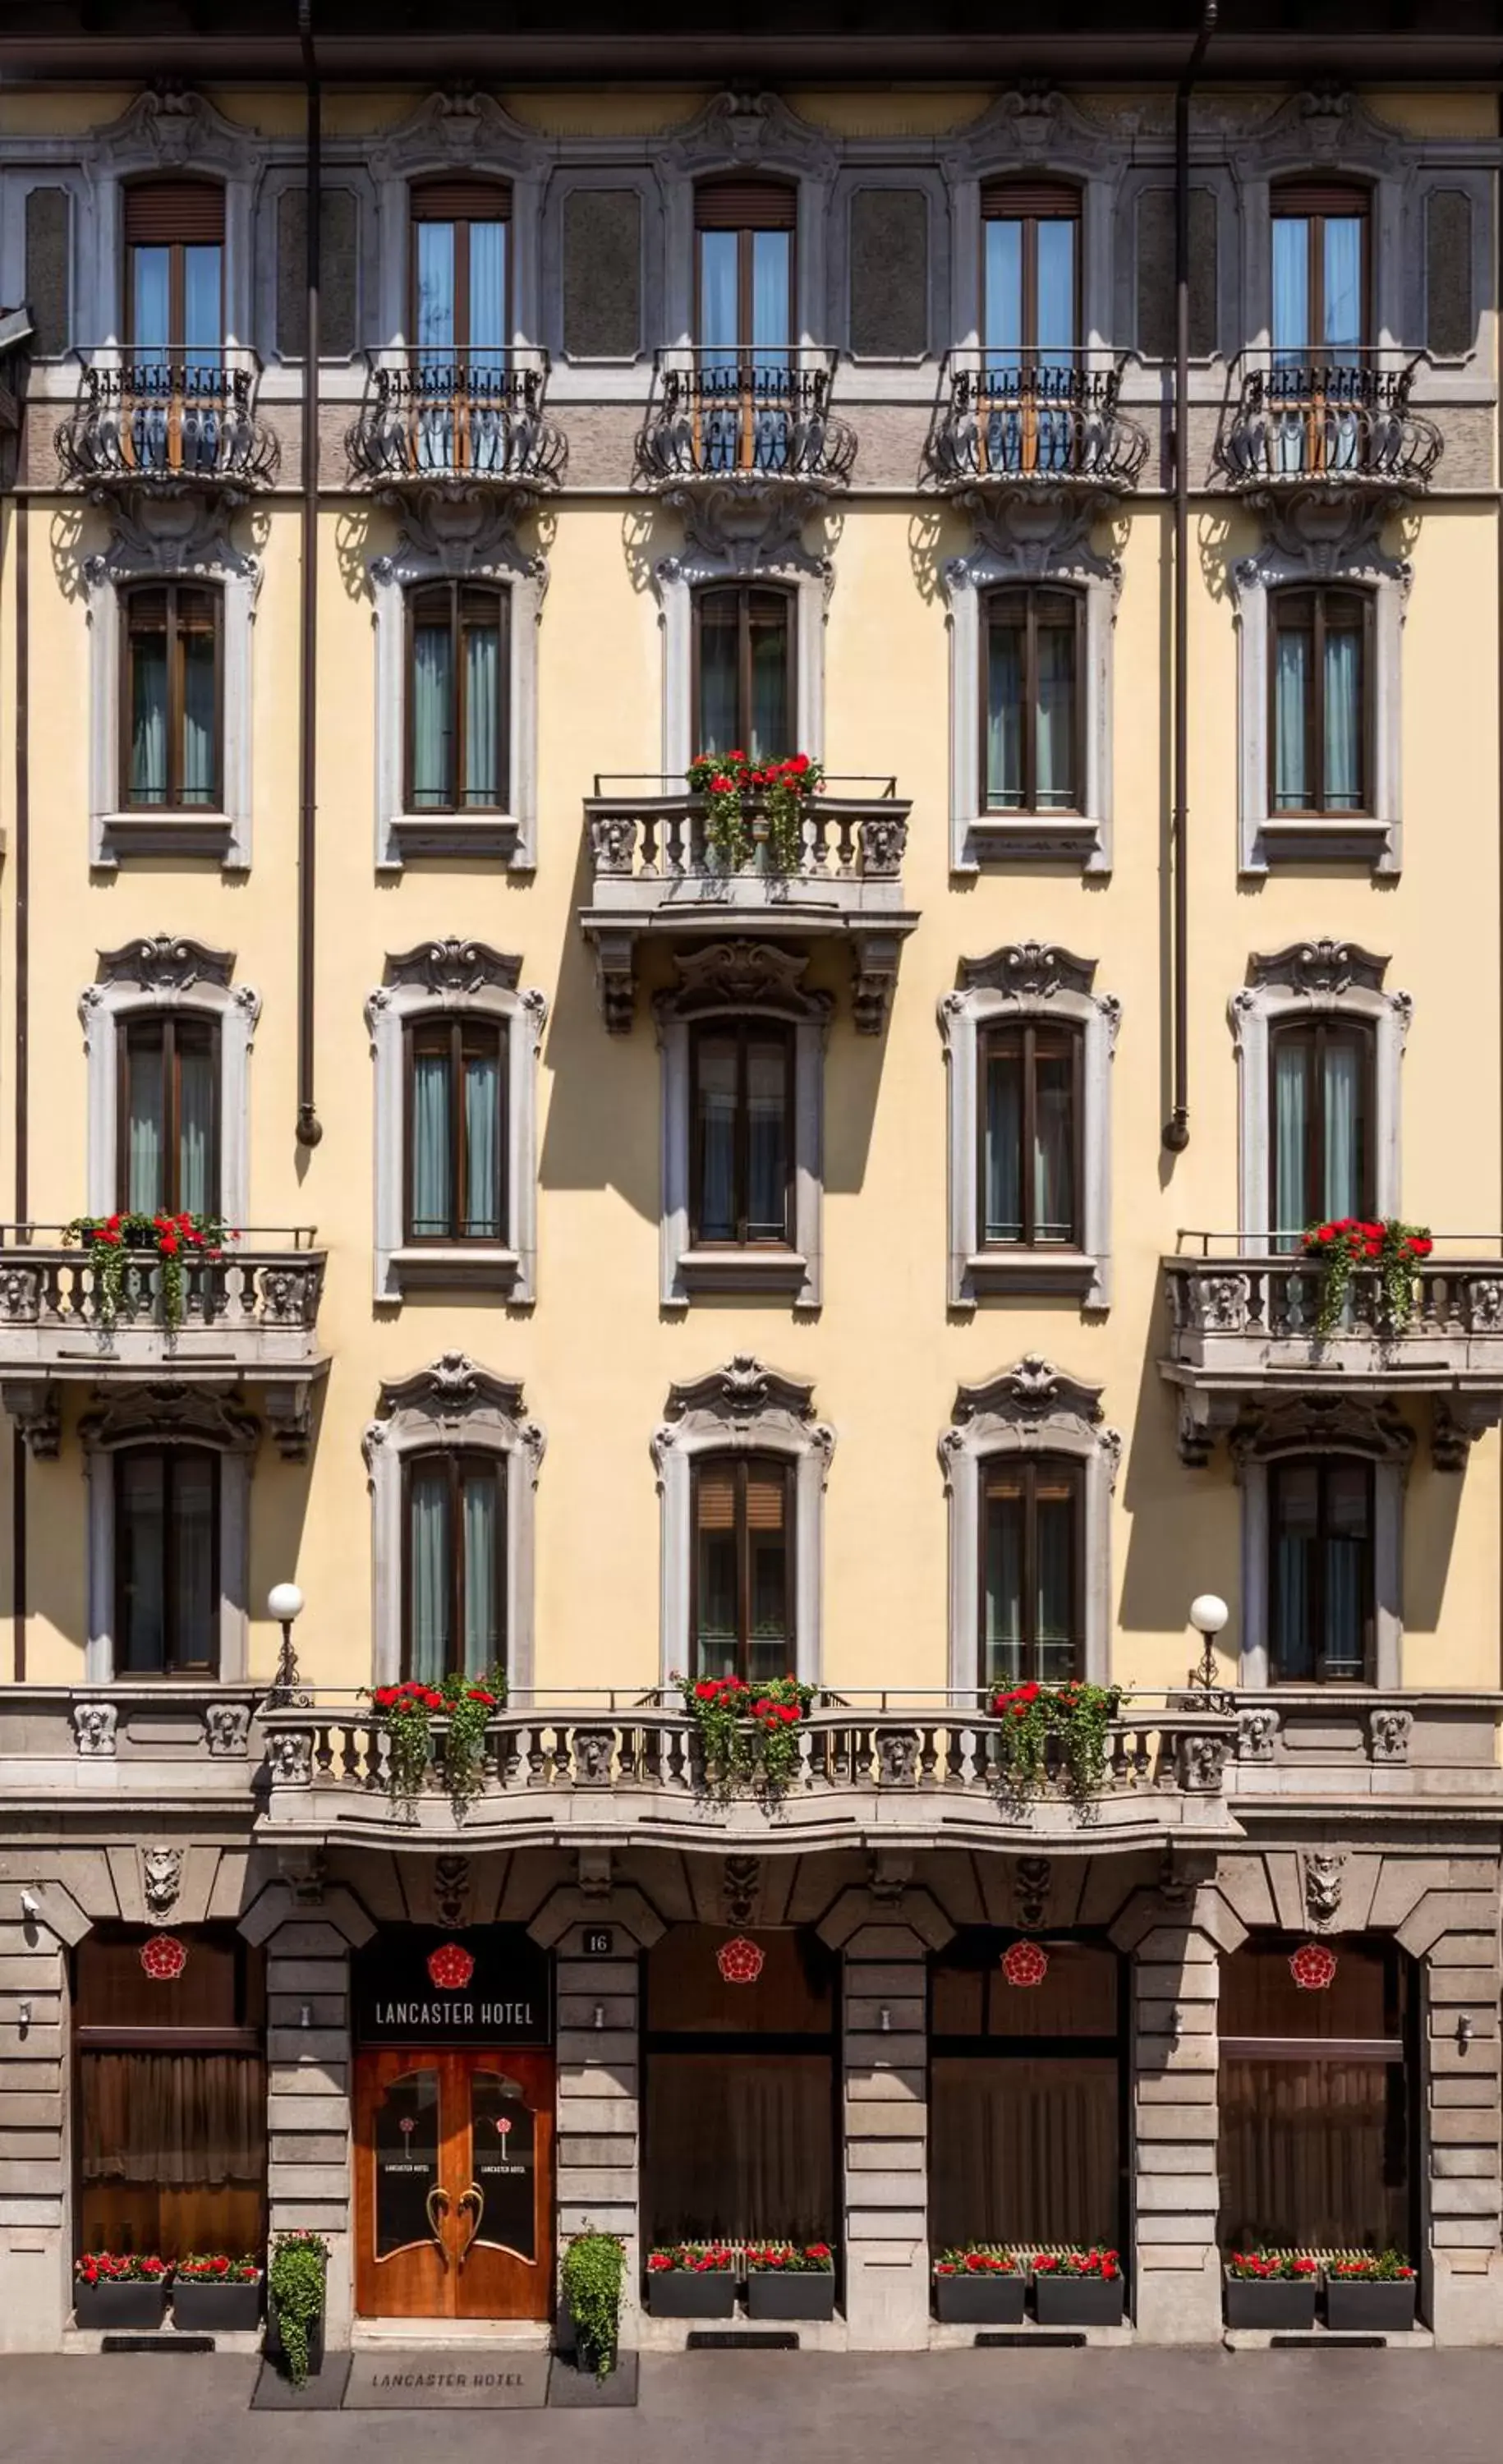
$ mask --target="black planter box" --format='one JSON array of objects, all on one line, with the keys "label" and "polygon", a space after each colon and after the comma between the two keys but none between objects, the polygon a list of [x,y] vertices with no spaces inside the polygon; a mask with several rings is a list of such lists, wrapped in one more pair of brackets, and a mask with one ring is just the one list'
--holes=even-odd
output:
[{"label": "black planter box", "polygon": [[1125,2284],[1120,2277],[1109,2281],[1094,2277],[1073,2277],[1047,2272],[1034,2277],[1036,2318],[1041,2325],[1054,2327],[1116,2326],[1123,2322]]},{"label": "black planter box", "polygon": [[106,2280],[91,2284],[75,2279],[75,2321],[80,2328],[139,2331],[159,2329],[163,2326],[167,2289],[166,2279]]},{"label": "black planter box", "polygon": [[1297,2332],[1312,2329],[1315,2325],[1317,2278],[1314,2274],[1306,2277],[1260,2279],[1227,2277],[1225,2286],[1226,2324],[1233,2330]]},{"label": "black planter box", "polygon": [[[267,2332],[265,2342],[265,2355],[287,2375],[287,2359],[281,2337],[277,2306],[274,2298],[269,2304]],[[308,2338],[308,2377],[317,2377],[321,2370],[324,2357],[324,2314],[321,2308],[310,2324]]]},{"label": "black planter box", "polygon": [[176,2329],[226,2333],[254,2331],[260,2321],[261,2279],[258,2276],[254,2281],[230,2281],[207,2278],[175,2278],[172,2293],[173,2324]]},{"label": "black planter box", "polygon": [[1412,2331],[1415,2323],[1416,2280],[1337,2279],[1328,2277],[1326,2283],[1326,2324],[1332,2332],[1402,2333]]},{"label": "black planter box", "polygon": [[648,2304],[651,2317],[730,2320],[734,2315],[738,2278],[731,2272],[674,2270],[652,2273],[648,2277]]},{"label": "black planter box", "polygon": [[1021,2271],[1011,2276],[987,2274],[938,2276],[934,2278],[937,2314],[940,2322],[972,2325],[1014,2325],[1024,2321],[1028,2276]]},{"label": "black planter box", "polygon": [[833,2272],[807,2272],[754,2271],[747,2276],[747,2311],[752,2321],[832,2321],[834,2308],[834,2280]]}]

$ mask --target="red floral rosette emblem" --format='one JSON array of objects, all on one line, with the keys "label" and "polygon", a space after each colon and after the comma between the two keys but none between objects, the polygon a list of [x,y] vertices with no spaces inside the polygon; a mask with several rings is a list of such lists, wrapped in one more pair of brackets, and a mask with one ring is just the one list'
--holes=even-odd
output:
[{"label": "red floral rosette emblem", "polygon": [[443,1991],[461,1991],[469,1985],[474,1975],[475,1964],[474,1956],[460,1945],[451,1942],[437,1947],[429,1956],[427,1968],[430,1978],[434,1987]]},{"label": "red floral rosette emblem", "polygon": [[1337,1969],[1337,1955],[1327,1944],[1307,1941],[1290,1956],[1290,1970],[1296,1987],[1308,1991],[1325,1991],[1333,1984]]},{"label": "red floral rosette emblem", "polygon": [[721,1977],[727,1984],[747,1985],[755,1983],[763,1972],[765,1955],[762,1948],[746,1938],[738,1936],[722,1945],[717,1952],[717,1964]]},{"label": "red floral rosette emblem", "polygon": [[1049,1969],[1049,1954],[1041,1945],[1032,1941],[1022,1940],[1012,1943],[1004,1953],[1000,1963],[1002,1972],[1008,1985],[1019,1988],[1036,1988],[1043,1983]]},{"label": "red floral rosette emblem", "polygon": [[147,1976],[155,1981],[172,1981],[182,1975],[188,1963],[188,1949],[183,1941],[175,1935],[161,1933],[150,1938],[143,1945],[140,1955],[141,1966]]}]

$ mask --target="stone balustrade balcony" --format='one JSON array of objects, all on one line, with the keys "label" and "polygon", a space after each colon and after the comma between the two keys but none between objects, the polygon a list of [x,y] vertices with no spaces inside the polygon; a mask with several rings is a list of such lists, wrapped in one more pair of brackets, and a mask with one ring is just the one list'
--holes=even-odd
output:
[{"label": "stone balustrade balcony", "polygon": [[1122,364],[1090,367],[1083,353],[1063,353],[1042,364],[972,346],[947,354],[925,453],[925,483],[936,489],[988,498],[1040,495],[1116,498],[1135,490],[1150,450],[1148,434],[1119,405]]},{"label": "stone balustrade balcony", "polygon": [[545,351],[510,347],[459,356],[413,350],[371,364],[360,412],[346,433],[346,453],[356,475],[381,488],[442,488],[452,485],[540,495],[558,487],[567,464],[567,442],[563,430],[545,414],[549,363]]},{"label": "stone balustrade balcony", "polygon": [[1236,1234],[1181,1232],[1176,1255],[1161,1261],[1167,1327],[1160,1372],[1180,1397],[1182,1454],[1188,1463],[1204,1463],[1216,1435],[1280,1397],[1366,1398],[1397,1403],[1425,1397],[1431,1409],[1435,1461],[1441,1467],[1459,1468],[1474,1437],[1503,1419],[1503,1245],[1496,1237],[1437,1236],[1430,1255],[1413,1265],[1411,1312],[1401,1324],[1386,1311],[1378,1271],[1356,1267],[1339,1323],[1324,1333],[1319,1327],[1323,1269],[1296,1244],[1277,1254],[1266,1243],[1245,1245]]},{"label": "stone balustrade balcony", "polygon": [[1324,495],[1414,495],[1426,493],[1444,448],[1441,429],[1412,407],[1411,395],[1417,363],[1382,368],[1372,352],[1356,351],[1327,362],[1270,354],[1245,354],[1233,363],[1214,449],[1215,464],[1233,488],[1276,499],[1317,492]]},{"label": "stone balustrade balcony", "polygon": [[278,441],[257,412],[259,363],[254,353],[227,347],[211,354],[104,359],[83,365],[75,407],[55,432],[55,446],[64,477],[90,488],[252,492],[274,485],[279,466]]},{"label": "stone balustrade balcony", "polygon": [[733,485],[797,488],[821,497],[846,490],[858,450],[854,429],[830,409],[836,354],[821,347],[802,346],[741,352],[682,346],[657,352],[647,416],[636,441],[637,484],[659,492]]},{"label": "stone balustrade balcony", "polygon": [[753,802],[747,813],[749,852],[738,863],[718,855],[704,800],[671,779],[599,778],[585,809],[591,877],[590,903],[579,915],[582,928],[594,949],[603,1014],[610,1032],[627,1032],[632,1023],[636,952],[642,939],[728,936],[800,944],[830,935],[848,940],[852,955],[854,1020],[859,1032],[880,1033],[895,981],[900,945],[919,920],[904,904],[902,871],[911,804],[897,797],[895,780],[827,777],[823,790],[807,801],[793,862],[775,858],[773,830],[764,807]]}]

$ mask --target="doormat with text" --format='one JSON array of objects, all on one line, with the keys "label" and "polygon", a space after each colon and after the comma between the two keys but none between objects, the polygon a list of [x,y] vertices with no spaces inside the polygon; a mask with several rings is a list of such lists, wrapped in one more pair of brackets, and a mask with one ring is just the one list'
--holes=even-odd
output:
[{"label": "doormat with text", "polygon": [[455,2348],[357,2352],[353,2355],[343,2399],[343,2409],[542,2409],[546,2404],[550,2358],[546,2350],[468,2354]]}]

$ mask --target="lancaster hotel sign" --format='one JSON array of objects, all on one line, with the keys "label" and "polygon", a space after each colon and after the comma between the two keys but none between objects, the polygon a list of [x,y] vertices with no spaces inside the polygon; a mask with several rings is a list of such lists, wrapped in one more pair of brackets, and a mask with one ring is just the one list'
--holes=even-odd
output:
[{"label": "lancaster hotel sign", "polygon": [[356,1954],[352,1968],[356,2040],[365,2045],[457,2046],[546,2045],[552,2038],[551,1955],[533,1942],[522,1927],[495,1926],[451,1934],[416,1927],[387,1928]]}]

